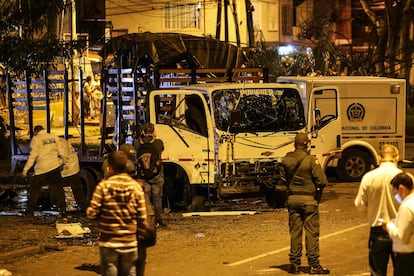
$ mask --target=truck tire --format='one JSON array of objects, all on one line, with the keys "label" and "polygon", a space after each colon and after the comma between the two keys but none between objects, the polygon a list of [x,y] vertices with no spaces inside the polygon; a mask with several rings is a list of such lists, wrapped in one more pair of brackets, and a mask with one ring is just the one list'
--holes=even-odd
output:
[{"label": "truck tire", "polygon": [[186,182],[184,192],[184,203],[187,210],[192,212],[195,211],[204,211],[204,207],[205,201],[204,197],[202,193],[203,190],[202,187],[196,187],[192,185],[191,186],[189,182]]},{"label": "truck tire", "polygon": [[342,156],[339,160],[337,170],[337,174],[338,178],[342,181],[349,182],[356,182],[360,181],[362,177],[366,172],[370,170],[373,164],[372,159],[366,152],[356,149],[345,150],[342,154]]},{"label": "truck tire", "polygon": [[187,210],[192,212],[195,211],[203,211],[205,210],[204,206],[205,204],[205,200],[203,196],[194,196],[190,205]]},{"label": "truck tire", "polygon": [[266,202],[269,208],[275,209],[278,208],[283,208],[286,206],[287,198],[287,191],[278,190],[272,189],[274,190],[269,189],[265,192],[265,196]]},{"label": "truck tire", "polygon": [[197,211],[204,210],[204,206],[205,198],[204,189],[198,185],[190,185],[189,180],[184,170],[178,166],[164,165],[164,188],[163,205],[173,210],[178,210],[183,208],[188,211]]},{"label": "truck tire", "polygon": [[1,137],[0,138],[0,160],[5,160],[9,158],[9,154],[8,145],[10,144],[7,138]]},{"label": "truck tire", "polygon": [[278,204],[277,195],[276,197],[276,192],[275,190],[271,190],[269,189],[265,194],[266,204],[267,202],[268,207],[273,209],[277,208]]},{"label": "truck tire", "polygon": [[89,202],[97,184],[97,181],[92,173],[86,170],[81,170],[79,173],[79,175],[81,179],[82,186],[86,200]]}]

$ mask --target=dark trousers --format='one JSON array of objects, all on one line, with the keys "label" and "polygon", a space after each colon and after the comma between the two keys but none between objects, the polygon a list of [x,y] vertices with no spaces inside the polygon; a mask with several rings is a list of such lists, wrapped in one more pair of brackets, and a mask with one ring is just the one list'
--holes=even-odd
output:
[{"label": "dark trousers", "polygon": [[289,203],[288,207],[289,215],[289,228],[291,239],[290,254],[289,252],[290,263],[300,265],[301,263],[302,249],[302,242],[303,228],[306,233],[306,254],[308,259],[308,263],[311,267],[319,264],[319,235],[320,227],[318,205],[308,205],[301,203]]},{"label": "dark trousers", "polygon": [[58,209],[63,212],[66,211],[66,207],[65,196],[64,191],[61,185],[62,181],[61,173],[59,167],[44,174],[35,175],[30,183],[27,206],[27,212],[30,213],[38,208],[38,202],[42,194],[42,186],[49,185],[49,190],[54,200],[56,201]]},{"label": "dark trousers", "polygon": [[[143,244],[143,243],[140,239],[139,235],[137,235],[138,243],[138,259],[136,263],[136,276],[144,276],[145,274],[145,269],[147,254],[147,246]],[[155,227],[155,221],[154,208],[150,201],[147,201],[147,199],[146,199],[147,219],[148,227]]]},{"label": "dark trousers", "polygon": [[414,252],[412,253],[395,253],[396,260],[394,270],[394,276],[412,276],[414,272]]},{"label": "dark trousers", "polygon": [[89,116],[90,114],[90,107],[91,97],[85,94],[83,100],[83,106],[84,114],[85,116]]},{"label": "dark trousers", "polygon": [[99,247],[101,266],[102,272],[101,270],[102,275],[114,276],[117,275],[121,276],[134,275],[136,270],[135,265],[137,258],[137,247],[125,248],[119,248],[103,247]]},{"label": "dark trousers", "polygon": [[369,250],[369,264],[372,276],[387,276],[387,268],[390,255],[395,268],[395,257],[392,251],[392,241],[388,234],[386,230],[385,230],[381,226],[377,227],[371,227],[370,231],[369,244],[368,246]]},{"label": "dark trousers", "polygon": [[154,207],[155,211],[155,218],[158,223],[161,220],[162,206],[163,191],[164,179],[163,175],[159,174],[152,179],[144,181],[144,184],[143,188],[145,195],[147,201],[152,203]]},{"label": "dark trousers", "polygon": [[62,184],[62,188],[65,187],[70,186],[74,195],[76,202],[78,206],[82,211],[86,211],[88,204],[84,191],[83,191],[81,179],[78,173],[77,174],[63,178]]},{"label": "dark trousers", "polygon": [[138,243],[138,259],[136,263],[136,276],[144,276],[145,272],[146,258],[147,252],[147,248],[139,242]]}]

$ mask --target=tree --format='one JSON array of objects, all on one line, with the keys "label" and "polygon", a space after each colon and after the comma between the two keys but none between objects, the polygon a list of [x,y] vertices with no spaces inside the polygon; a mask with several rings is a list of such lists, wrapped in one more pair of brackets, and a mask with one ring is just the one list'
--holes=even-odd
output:
[{"label": "tree", "polygon": [[377,39],[374,43],[376,44],[374,55],[375,66],[377,75],[394,77],[398,76],[409,80],[409,77],[412,64],[413,42],[410,36],[410,29],[413,23],[412,19],[414,14],[413,9],[414,9],[413,0],[388,0],[384,1],[384,13],[376,13],[372,10],[368,0],[360,0],[361,6],[368,17],[375,32]]},{"label": "tree", "polygon": [[60,55],[65,51],[65,47],[59,40],[57,33],[57,23],[58,15],[65,9],[65,0],[59,0],[37,1],[35,2],[28,0],[2,0],[0,3],[0,62],[8,68],[15,71],[20,71],[25,69],[32,65],[51,61],[55,56]]}]

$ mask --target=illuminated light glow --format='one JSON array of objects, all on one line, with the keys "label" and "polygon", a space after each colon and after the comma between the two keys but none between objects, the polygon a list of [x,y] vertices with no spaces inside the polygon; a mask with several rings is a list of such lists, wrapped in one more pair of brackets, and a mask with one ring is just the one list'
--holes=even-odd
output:
[{"label": "illuminated light glow", "polygon": [[293,53],[294,51],[294,47],[291,45],[288,45],[284,46],[279,46],[278,49],[278,54],[281,55],[289,55]]}]

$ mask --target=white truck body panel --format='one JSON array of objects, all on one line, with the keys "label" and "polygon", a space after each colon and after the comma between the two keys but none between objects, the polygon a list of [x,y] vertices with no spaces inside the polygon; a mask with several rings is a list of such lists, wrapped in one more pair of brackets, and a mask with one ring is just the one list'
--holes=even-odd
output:
[{"label": "white truck body panel", "polygon": [[301,92],[301,96],[305,103],[308,103],[310,91],[316,87],[331,85],[338,87],[340,96],[342,121],[341,132],[343,153],[351,149],[359,149],[364,151],[369,154],[373,161],[371,165],[379,165],[378,154],[380,149],[383,144],[393,144],[399,149],[400,159],[404,159],[405,153],[406,98],[406,84],[404,79],[400,79],[380,77],[352,76],[334,77],[329,76],[323,77],[283,76],[276,79],[280,83],[287,83],[296,84],[298,88]]}]

